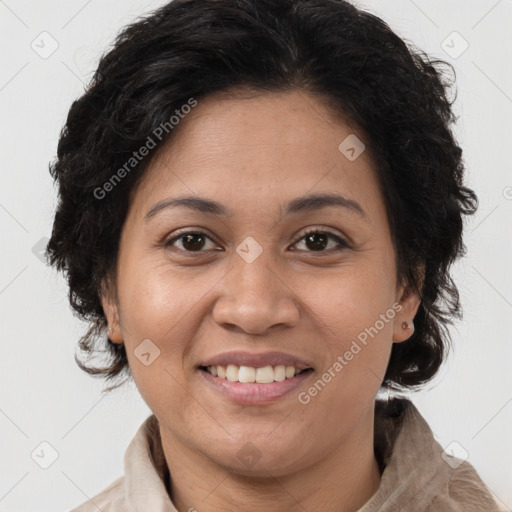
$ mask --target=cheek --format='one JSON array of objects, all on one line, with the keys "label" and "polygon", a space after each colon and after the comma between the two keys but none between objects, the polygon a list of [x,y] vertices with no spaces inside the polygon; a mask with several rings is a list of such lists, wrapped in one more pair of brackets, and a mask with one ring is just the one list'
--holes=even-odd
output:
[{"label": "cheek", "polygon": [[205,294],[208,289],[209,284],[208,280],[199,280],[190,272],[174,272],[170,269],[168,264],[155,264],[150,261],[139,260],[137,264],[125,267],[123,282],[118,285],[121,293],[123,320],[128,332],[147,337],[154,336],[158,342],[167,342],[173,339],[179,324],[183,325],[183,321],[194,308]]},{"label": "cheek", "polygon": [[386,368],[392,344],[393,324],[396,312],[393,307],[394,299],[392,281],[377,271],[377,267],[359,269],[354,266],[334,278],[313,281],[306,286],[308,304],[318,342],[325,344],[323,351],[329,355],[326,365],[327,370],[336,375],[335,381],[350,394],[361,392],[366,386],[369,390],[378,389]]},{"label": "cheek", "polygon": [[155,264],[154,262],[137,260],[137,264],[120,266],[119,294],[121,302],[120,316],[124,342],[133,379],[148,404],[161,399],[168,401],[170,396],[158,398],[165,389],[179,387],[178,382],[182,383],[187,376],[183,366],[191,347],[191,341],[197,336],[202,317],[208,312],[204,309],[208,306],[208,292],[212,290],[220,277],[215,273],[204,272],[199,275],[197,271],[172,271],[168,264]]},{"label": "cheek", "polygon": [[[377,266],[354,264],[341,269],[339,273],[319,278],[318,277],[302,279],[300,287],[298,282],[295,289],[303,289],[302,297],[311,310],[311,314],[320,322],[331,328],[330,335],[340,335],[344,340],[348,336],[356,336],[359,332],[372,325],[379,319],[381,314],[392,308],[394,298],[393,289],[393,284],[386,272],[380,272]],[[389,329],[389,323],[385,327]]]},{"label": "cheek", "polygon": [[312,324],[311,328],[320,352],[327,356],[315,379],[302,393],[299,398],[306,416],[322,417],[320,437],[327,432],[336,432],[340,435],[346,434],[350,428],[358,424],[373,403],[382,381],[388,361],[392,344],[393,320],[396,311],[392,308],[393,300],[385,286],[378,286],[379,276],[368,271],[362,276],[355,267],[338,278],[310,284],[308,296]]},{"label": "cheek", "polygon": [[120,317],[123,339],[131,372],[135,382],[144,396],[144,389],[158,386],[159,381],[164,378],[169,361],[181,362],[180,347],[181,340],[175,334],[180,328],[180,320],[191,307],[189,303],[192,299],[173,285],[160,269],[142,261],[132,265],[126,261],[119,268],[118,288],[120,303]]}]

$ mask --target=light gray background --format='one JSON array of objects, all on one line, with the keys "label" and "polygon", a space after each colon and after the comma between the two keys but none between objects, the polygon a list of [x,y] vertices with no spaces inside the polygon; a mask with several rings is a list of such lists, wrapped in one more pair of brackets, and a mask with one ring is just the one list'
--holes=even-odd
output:
[{"label": "light gray background", "polygon": [[[47,168],[56,151],[58,135],[72,101],[81,94],[99,58],[121,27],[164,1],[110,0],[25,2],[10,0],[0,1],[1,65],[0,69],[1,155],[0,219],[2,238],[0,255],[1,367],[0,437],[1,449],[0,509],[4,511],[67,510],[95,495],[123,473],[123,453],[143,420],[151,413],[132,385],[103,397],[102,382],[82,373],[73,360],[76,342],[86,327],[71,315],[64,278],[45,266],[32,251],[50,233],[56,196]],[[458,95],[455,111],[460,117],[456,133],[465,152],[469,184],[480,196],[480,210],[467,226],[468,256],[454,269],[466,317],[453,331],[455,351],[434,382],[412,398],[444,447],[456,440],[455,455],[463,449],[504,510],[512,508],[512,342],[512,276],[509,268],[512,252],[512,164],[510,160],[512,103],[512,0],[455,1],[437,0],[367,0],[357,3],[382,17],[401,35],[429,53],[452,62],[456,67]],[[40,462],[48,461],[52,450],[39,444],[46,440],[59,455],[49,469],[42,469],[30,455],[35,449]],[[34,40],[39,52],[51,50],[52,41],[44,30],[59,44],[55,52],[44,59],[30,47]],[[469,46],[460,56],[465,40]]]}]

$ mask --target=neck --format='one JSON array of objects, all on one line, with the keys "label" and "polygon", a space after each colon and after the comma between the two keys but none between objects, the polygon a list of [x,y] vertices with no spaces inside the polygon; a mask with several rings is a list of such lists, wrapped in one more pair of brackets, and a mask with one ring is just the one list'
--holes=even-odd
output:
[{"label": "neck", "polygon": [[252,512],[277,512],[303,510],[321,510],[327,512],[357,512],[379,488],[381,477],[378,464],[374,454],[373,435],[373,407],[368,414],[354,430],[353,434],[312,465],[302,468],[296,472],[276,477],[269,468],[265,476],[251,476],[239,474],[226,467],[220,466],[196,451],[191,451],[176,439],[171,432],[161,428],[161,438],[168,467],[172,477],[169,486],[173,503],[180,512],[197,510],[203,512],[217,512],[236,509]]}]

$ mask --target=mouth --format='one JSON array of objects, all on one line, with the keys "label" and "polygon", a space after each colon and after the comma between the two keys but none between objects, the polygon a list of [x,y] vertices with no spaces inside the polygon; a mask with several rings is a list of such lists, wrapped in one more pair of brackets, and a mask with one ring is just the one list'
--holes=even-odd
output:
[{"label": "mouth", "polygon": [[312,376],[315,372],[312,362],[292,354],[276,351],[271,351],[255,353],[240,350],[220,353],[214,356],[201,361],[197,369],[200,376],[209,389],[238,404],[245,405],[251,405],[271,403],[286,395],[291,396],[291,391],[297,388]]},{"label": "mouth", "polygon": [[270,384],[274,382],[280,382],[294,378],[299,375],[312,372],[314,369],[310,367],[304,368],[298,368],[294,366],[278,365],[273,366],[267,365],[262,367],[240,366],[233,364],[223,365],[200,366],[199,369],[219,379],[231,382],[236,382],[248,384]]},{"label": "mouth", "polygon": [[242,406],[272,404],[286,396],[293,397],[292,391],[296,390],[316,372],[310,367],[301,369],[291,366],[276,365],[278,366],[251,367],[232,365],[199,366],[199,374],[208,388],[225,399]]}]

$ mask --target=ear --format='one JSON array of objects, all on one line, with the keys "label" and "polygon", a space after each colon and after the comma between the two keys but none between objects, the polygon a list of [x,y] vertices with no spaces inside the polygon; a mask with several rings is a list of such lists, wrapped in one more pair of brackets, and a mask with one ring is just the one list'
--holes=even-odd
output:
[{"label": "ear", "polygon": [[[397,313],[394,321],[393,342],[398,343],[408,340],[414,334],[414,318],[421,302],[421,295],[411,287],[400,286],[399,289],[397,298],[401,308]],[[420,290],[422,290],[424,278],[424,266],[419,270],[420,280]],[[404,329],[404,322],[407,322],[408,327]]]},{"label": "ear", "polygon": [[123,340],[120,327],[119,314],[119,309],[116,291],[108,281],[102,285],[102,288],[100,300],[108,323],[109,332],[108,333],[108,337],[113,343],[122,344]]}]

